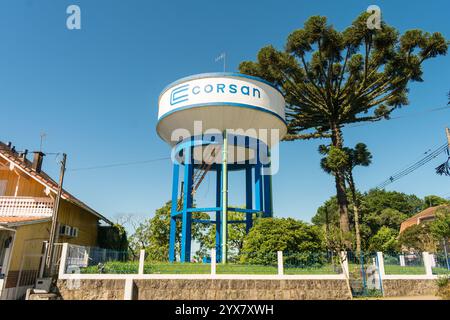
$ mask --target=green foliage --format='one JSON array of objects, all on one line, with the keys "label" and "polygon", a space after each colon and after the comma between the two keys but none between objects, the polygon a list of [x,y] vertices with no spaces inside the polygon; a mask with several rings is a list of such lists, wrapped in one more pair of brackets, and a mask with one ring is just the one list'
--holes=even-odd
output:
[{"label": "green foliage", "polygon": [[325,201],[323,205],[318,208],[316,214],[312,217],[311,222],[315,225],[327,225],[325,224],[334,225],[339,225],[339,208],[336,196],[334,196],[329,199]]},{"label": "green foliage", "polygon": [[450,283],[450,276],[448,275],[442,275],[444,276],[439,276],[436,280],[436,285],[440,288],[442,288],[448,286]]},{"label": "green foliage", "polygon": [[273,263],[273,257],[276,256],[276,252],[280,250],[287,253],[301,253],[299,252],[311,253],[323,250],[322,241],[322,235],[320,229],[314,226],[311,226],[291,218],[266,218],[258,220],[245,238],[240,258],[241,262],[248,263],[264,264]]},{"label": "green foliage", "polygon": [[405,249],[409,251],[418,251],[437,252],[437,242],[433,236],[431,232],[429,223],[422,223],[420,224],[411,226],[404,230],[400,235],[398,239],[399,244]]},{"label": "green foliage", "polygon": [[436,279],[436,284],[438,288],[437,293],[437,295],[443,299],[444,300],[450,300],[450,276],[448,273],[447,275],[439,276],[437,280]]},{"label": "green foliage", "polygon": [[350,167],[350,159],[349,154],[345,152],[345,150],[331,146],[328,150],[327,156],[321,160],[321,167],[325,172],[330,173],[336,172],[339,170],[346,170],[346,168]]},{"label": "green foliage", "polygon": [[[374,189],[363,194],[356,192],[360,205],[359,216],[361,239],[362,237],[362,250],[369,250],[370,238],[377,234],[381,227],[385,226],[398,232],[401,223],[411,216],[421,211],[424,205],[424,201],[414,195],[410,195],[399,192]],[[323,203],[318,209],[316,215],[312,218],[312,222],[316,225],[325,225],[328,217],[328,225],[339,226],[339,208],[336,197],[332,197]],[[354,229],[353,211],[353,201],[349,192],[349,211],[350,213],[349,217],[351,229]]]},{"label": "green foliage", "polygon": [[148,247],[150,243],[150,230],[149,226],[150,224],[150,220],[146,220],[146,221],[139,223],[139,225],[135,228],[134,233],[130,236],[129,240],[130,244],[130,250],[135,258],[139,258],[139,251],[140,249],[144,249]]},{"label": "green foliage", "polygon": [[110,226],[100,226],[98,229],[97,239],[97,243],[100,248],[111,249],[117,250],[124,251],[128,250],[128,243],[127,234],[124,227],[119,224],[114,224]]},{"label": "green foliage", "polygon": [[[170,226],[171,201],[167,201],[164,206],[156,210],[154,217],[139,224],[134,233],[130,238],[130,245],[135,253],[135,256],[139,249],[145,249],[148,261],[168,261]],[[195,241],[201,238],[205,230],[205,226],[202,224],[193,224],[192,233],[192,237]],[[176,241],[176,251],[179,252],[179,243],[181,235],[181,222],[178,218],[177,222]],[[207,213],[192,213],[192,219],[201,219],[208,218]]]},{"label": "green foliage", "polygon": [[[416,196],[398,192],[374,189],[362,194],[358,192],[358,197],[361,204],[361,218],[374,229],[375,233],[385,223],[391,221],[389,227],[397,230],[403,220],[421,211],[424,202]],[[328,211],[329,223],[337,223],[338,219],[338,206],[336,197],[333,196],[318,208],[316,215],[312,218],[312,222],[317,225],[325,224],[326,220],[326,213]],[[391,209],[396,211],[387,211],[383,214],[385,209]]]},{"label": "green foliage", "polygon": [[343,251],[351,250],[355,239],[354,233],[350,232],[345,232],[336,226],[331,225],[326,229],[325,227],[324,238],[324,244],[326,249],[338,254]]},{"label": "green foliage", "polygon": [[80,268],[80,272],[84,274],[96,274],[100,273],[113,274],[134,274],[138,273],[138,269],[139,263],[138,261],[130,261],[126,262],[118,261],[109,261],[105,263],[97,265]]},{"label": "green foliage", "polygon": [[440,241],[443,239],[450,239],[450,206],[445,206],[447,207],[442,207],[437,209],[435,213],[435,217],[434,221],[430,222],[430,231],[436,241]]},{"label": "green foliage", "polygon": [[442,205],[450,205],[450,201],[441,197],[434,195],[429,195],[424,198],[424,205],[423,209],[430,207]]},{"label": "green foliage", "polygon": [[[246,227],[245,223],[234,223],[232,224],[228,224],[228,259],[231,261],[235,260],[240,254],[246,234]],[[209,250],[215,247],[215,238],[216,234],[215,225],[211,225],[200,240],[201,246],[199,252],[197,252],[197,256],[200,258],[205,255],[209,256]],[[234,221],[238,220],[242,220],[243,214],[238,212],[230,211],[227,214],[227,219]]]},{"label": "green foliage", "polygon": [[377,214],[368,214],[365,219],[366,223],[370,226],[374,226],[373,230],[374,229],[378,229],[380,227],[387,227],[394,230],[398,230],[402,222],[408,218],[408,215],[401,212],[397,210],[391,208],[387,208],[382,210]]},{"label": "green foliage", "polygon": [[389,208],[394,209],[403,213],[409,216],[411,216],[421,211],[423,207],[423,200],[414,195],[409,195],[404,193],[393,191],[389,191],[376,189],[372,189],[365,195],[363,203],[365,210],[378,214],[384,209]]},{"label": "green foliage", "polygon": [[[144,274],[211,274],[211,264],[195,263],[179,263],[157,262],[146,262],[144,265]],[[97,274],[101,273],[112,274],[138,274],[139,261],[120,262],[114,261],[110,261],[101,266],[91,266],[80,269],[81,274]],[[228,264],[218,264],[216,267],[217,274],[258,274],[273,275],[277,274],[277,265],[259,265],[226,263]],[[310,267],[304,266],[296,268],[294,267],[285,269],[285,274],[333,274],[336,272],[331,264],[319,265],[321,266]]]},{"label": "green foliage", "polygon": [[379,251],[384,252],[395,252],[398,248],[398,244],[396,239],[398,235],[398,232],[386,226],[382,226],[374,236],[370,238],[369,245],[369,252],[375,252]]},{"label": "green foliage", "polygon": [[369,166],[371,162],[372,156],[366,145],[363,143],[357,143],[353,149],[346,147],[341,148],[337,148],[333,146],[319,145],[319,153],[327,156],[321,159],[321,166],[324,171],[330,174],[339,170],[343,170],[347,175],[347,176],[351,176],[353,169],[357,166]]}]

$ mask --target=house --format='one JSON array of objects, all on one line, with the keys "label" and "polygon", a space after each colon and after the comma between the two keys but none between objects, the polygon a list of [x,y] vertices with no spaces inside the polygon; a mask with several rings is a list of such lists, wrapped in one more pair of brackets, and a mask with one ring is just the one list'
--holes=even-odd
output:
[{"label": "house", "polygon": [[[45,156],[43,152],[34,152],[32,161],[27,159],[28,151],[17,152],[11,143],[7,144],[0,142],[0,299],[12,299],[20,297],[26,290],[34,285],[37,277],[42,274],[44,265],[43,260],[46,243],[49,239],[54,202],[58,188],[58,184],[42,170],[42,163]],[[112,225],[111,221],[63,189],[60,202],[55,250],[56,261],[59,257],[57,250],[61,248],[61,242],[85,246],[96,246],[98,232],[103,225]]]},{"label": "house", "polygon": [[431,221],[435,219],[435,212],[439,209],[443,207],[446,207],[446,205],[438,205],[440,206],[435,206],[427,208],[411,217],[401,223],[400,229],[400,233],[401,233],[406,229],[414,225],[418,225],[419,224],[427,221]]}]

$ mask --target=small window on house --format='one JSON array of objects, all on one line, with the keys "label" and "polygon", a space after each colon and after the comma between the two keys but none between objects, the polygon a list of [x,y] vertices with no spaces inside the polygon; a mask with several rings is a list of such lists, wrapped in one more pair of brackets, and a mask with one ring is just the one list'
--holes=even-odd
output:
[{"label": "small window on house", "polygon": [[0,180],[0,196],[5,196],[6,192],[7,180]]},{"label": "small window on house", "polygon": [[66,225],[61,225],[60,228],[59,234],[61,235],[65,235],[66,231]]},{"label": "small window on house", "polygon": [[71,237],[78,237],[78,232],[79,232],[78,228],[72,227],[71,232]]}]

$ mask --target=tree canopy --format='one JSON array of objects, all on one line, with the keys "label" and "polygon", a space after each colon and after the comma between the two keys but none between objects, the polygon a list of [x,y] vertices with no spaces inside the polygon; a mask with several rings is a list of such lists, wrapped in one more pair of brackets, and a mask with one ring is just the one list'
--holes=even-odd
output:
[{"label": "tree canopy", "polygon": [[245,238],[241,254],[241,262],[260,263],[264,264],[276,258],[276,252],[280,250],[286,252],[298,253],[303,252],[311,253],[320,251],[324,249],[322,235],[320,228],[308,225],[306,223],[290,218],[265,218],[257,220],[254,226],[250,231]]},{"label": "tree canopy", "polygon": [[[154,217],[139,224],[134,233],[130,238],[130,247],[136,252],[140,249],[145,249],[147,257],[147,259],[155,261],[167,261],[169,252],[170,221],[171,207],[171,201],[168,201],[160,208],[155,211]],[[204,224],[193,224],[192,233],[192,239],[195,240],[202,238],[206,228]],[[180,252],[179,244],[181,237],[181,223],[178,219],[177,223],[176,242],[176,252]],[[197,212],[192,214],[194,219],[203,219],[208,215],[205,213]]]},{"label": "tree canopy", "polygon": [[[370,246],[374,247],[374,242],[371,243],[371,238],[377,235],[378,244],[380,239],[389,239],[386,235],[390,232],[385,229],[378,233],[382,227],[388,228],[397,235],[399,231],[401,223],[408,218],[422,210],[425,206],[425,201],[414,195],[410,195],[399,192],[374,189],[364,193],[356,192],[360,203],[359,218],[361,238],[361,246],[362,250],[369,250]],[[339,211],[336,197],[332,197],[323,203],[318,209],[316,215],[312,218],[312,222],[316,225],[326,225],[327,221],[330,226],[338,226],[339,222]],[[350,216],[350,228],[354,229],[354,222],[353,213]],[[350,212],[353,212],[352,198],[349,195],[350,203]],[[380,247],[377,243],[376,247]]]}]

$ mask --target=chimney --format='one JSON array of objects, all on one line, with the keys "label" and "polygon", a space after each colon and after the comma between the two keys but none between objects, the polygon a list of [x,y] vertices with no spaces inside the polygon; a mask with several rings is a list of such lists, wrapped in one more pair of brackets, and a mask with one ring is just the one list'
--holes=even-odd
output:
[{"label": "chimney", "polygon": [[45,155],[43,152],[39,151],[35,151],[34,154],[33,162],[32,163],[32,169],[38,173],[41,172],[43,158]]},{"label": "chimney", "polygon": [[24,151],[20,153],[20,159],[24,162],[26,162],[26,158],[28,153],[28,151],[26,148]]}]

